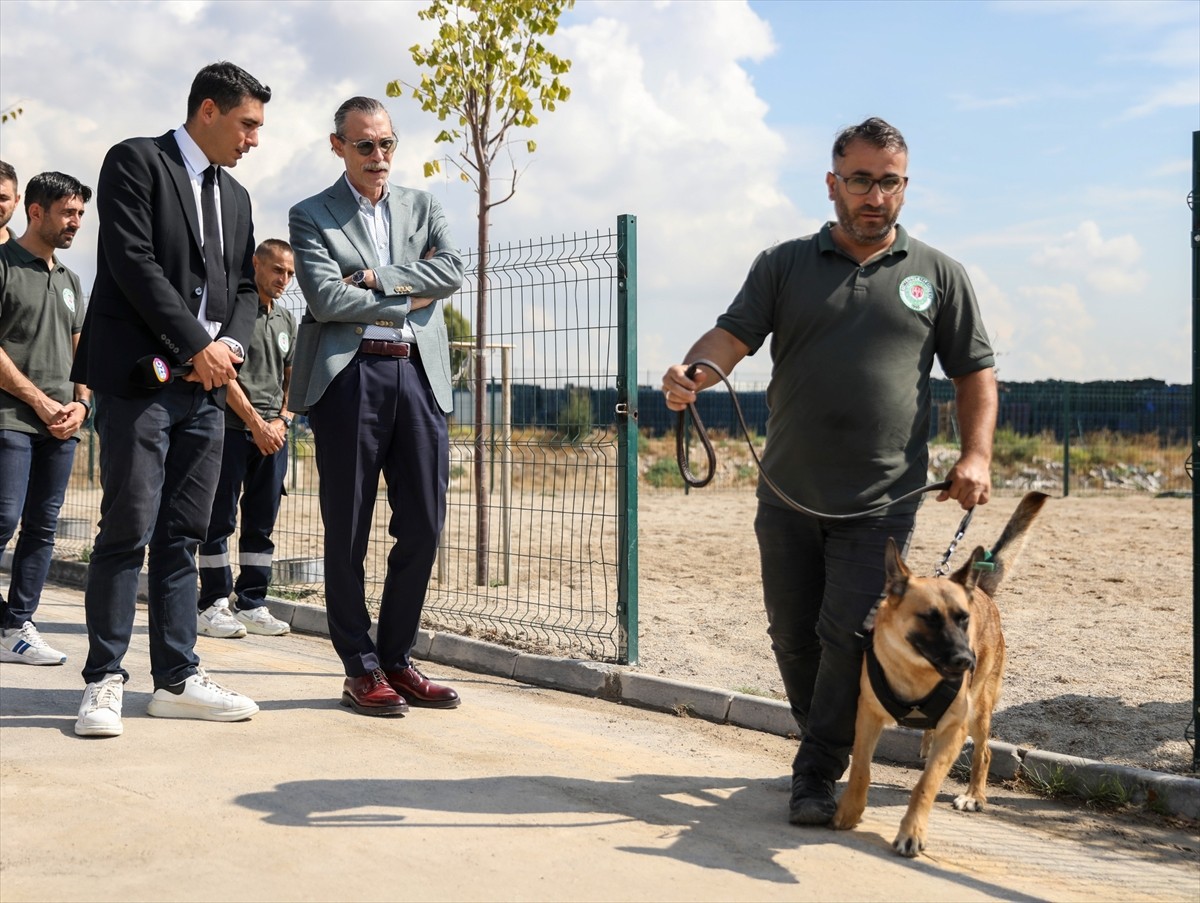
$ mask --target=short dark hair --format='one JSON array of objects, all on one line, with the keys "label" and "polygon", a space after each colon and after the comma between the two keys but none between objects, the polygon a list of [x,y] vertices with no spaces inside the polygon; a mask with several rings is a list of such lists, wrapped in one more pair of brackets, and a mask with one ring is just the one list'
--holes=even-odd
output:
[{"label": "short dark hair", "polygon": [[0,181],[9,181],[13,182],[15,186],[19,187],[16,171],[12,165],[0,159]]},{"label": "short dark hair", "polygon": [[73,177],[59,172],[51,171],[37,174],[29,180],[25,189],[24,206],[27,217],[32,205],[37,204],[46,210],[55,202],[62,199],[78,196],[86,203],[90,202],[92,195],[92,189]]},{"label": "short dark hair", "polygon": [[272,91],[240,67],[230,62],[222,61],[206,66],[198,72],[192,83],[187,102],[187,119],[191,120],[205,99],[212,99],[223,115],[240,105],[248,97],[267,103],[271,99]]},{"label": "short dark hair", "polygon": [[255,250],[254,256],[260,259],[266,258],[269,254],[276,253],[293,253],[292,246],[287,242],[280,239],[270,238],[262,241]]},{"label": "short dark hair", "polygon": [[837,136],[833,145],[832,154],[834,163],[845,154],[847,146],[854,141],[863,141],[879,149],[908,153],[908,147],[900,131],[881,118],[872,117],[857,125],[846,127]]},{"label": "short dark hair", "polygon": [[334,123],[334,134],[344,136],[345,121],[349,113],[358,112],[373,115],[379,113],[383,113],[388,116],[390,122],[391,118],[383,104],[379,100],[363,96],[355,96],[345,101],[335,112]]}]

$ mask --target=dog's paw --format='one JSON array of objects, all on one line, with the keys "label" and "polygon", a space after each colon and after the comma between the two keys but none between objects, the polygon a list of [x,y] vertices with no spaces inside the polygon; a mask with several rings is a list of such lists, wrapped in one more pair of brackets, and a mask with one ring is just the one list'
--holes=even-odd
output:
[{"label": "dog's paw", "polygon": [[985,801],[966,794],[962,794],[955,797],[953,801],[953,807],[957,810],[967,812],[978,812],[983,810]]},{"label": "dog's paw", "polygon": [[847,830],[852,829],[860,823],[863,810],[860,808],[855,811],[850,807],[842,807],[840,806],[829,823],[831,828],[838,830]]},{"label": "dog's paw", "polygon": [[911,833],[902,829],[895,839],[892,844],[894,850],[901,855],[910,858],[916,857],[925,847],[924,837],[915,833]]}]

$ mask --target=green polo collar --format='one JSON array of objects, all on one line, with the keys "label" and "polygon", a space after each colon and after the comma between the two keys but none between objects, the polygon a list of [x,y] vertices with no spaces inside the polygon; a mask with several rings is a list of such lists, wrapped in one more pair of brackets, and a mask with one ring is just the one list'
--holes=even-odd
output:
[{"label": "green polo collar", "polygon": [[[835,253],[848,257],[832,237],[831,229],[836,223],[826,222],[817,235],[818,249],[821,253]],[[909,242],[907,232],[898,222],[895,227],[896,233],[894,241],[890,248],[879,259],[896,254],[907,254]]]},{"label": "green polo collar", "polygon": [[[26,249],[18,243],[15,238],[10,238],[9,242],[5,243],[5,247],[9,248],[11,252],[17,256],[23,264],[38,263],[48,272],[52,271],[45,264],[44,260]],[[53,272],[62,272],[65,268],[55,255],[51,255],[54,265]]]}]

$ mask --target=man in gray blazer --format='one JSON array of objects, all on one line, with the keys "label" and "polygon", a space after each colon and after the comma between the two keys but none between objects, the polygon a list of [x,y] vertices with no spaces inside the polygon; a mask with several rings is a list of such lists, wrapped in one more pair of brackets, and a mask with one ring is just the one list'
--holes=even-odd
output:
[{"label": "man in gray blazer", "polygon": [[[298,282],[308,304],[298,332],[291,387],[291,410],[306,414],[314,434],[325,539],[326,603],[331,639],[347,673],[340,702],[362,715],[403,715],[410,705],[451,709],[460,703],[456,691],[427,680],[410,660],[444,517],[449,468],[447,415],[452,408],[449,348],[442,301],[460,287],[464,269],[439,203],[431,194],[388,183],[388,175],[397,140],[388,113],[377,99],[353,96],[337,110],[330,139],[333,152],[345,162],[345,173],[330,188],[292,207],[289,219]],[[376,644],[370,638],[364,586],[364,564],[380,473],[386,478],[393,546],[389,553]]]}]

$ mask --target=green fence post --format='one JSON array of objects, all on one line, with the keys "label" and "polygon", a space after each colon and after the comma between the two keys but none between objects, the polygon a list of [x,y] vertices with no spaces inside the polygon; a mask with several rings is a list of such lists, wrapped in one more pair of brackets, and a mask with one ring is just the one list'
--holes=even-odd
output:
[{"label": "green fence post", "polygon": [[1193,574],[1193,700],[1191,721],[1185,731],[1185,738],[1190,728],[1193,754],[1192,771],[1200,770],[1200,745],[1197,741],[1197,729],[1200,725],[1200,496],[1196,494],[1195,481],[1196,460],[1200,449],[1200,344],[1200,240],[1200,178],[1200,131],[1193,131],[1193,187],[1188,199],[1192,215],[1191,245],[1192,255],[1192,319],[1193,325],[1192,348],[1192,442],[1190,458],[1192,462]]},{"label": "green fence post", "polygon": [[617,235],[618,345],[617,405],[618,475],[618,578],[617,584],[618,642],[618,661],[627,664],[636,664],[638,660],[638,505],[637,358],[637,245],[636,216],[625,214],[618,217]]},{"label": "green fence post", "polygon": [[1064,432],[1063,445],[1063,497],[1069,496],[1071,471],[1070,462],[1070,444],[1071,422],[1070,405],[1071,383],[1064,381],[1062,385],[1063,427]]}]

